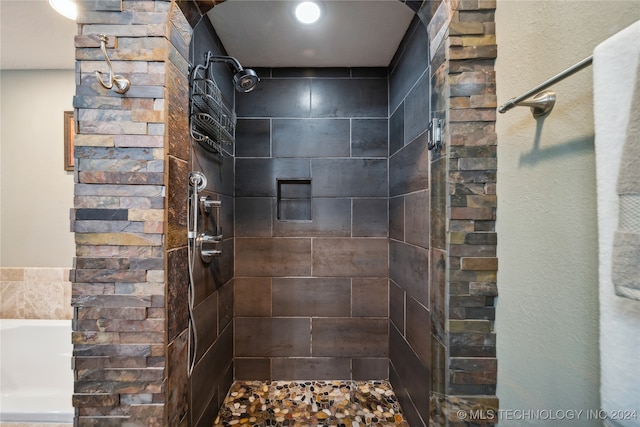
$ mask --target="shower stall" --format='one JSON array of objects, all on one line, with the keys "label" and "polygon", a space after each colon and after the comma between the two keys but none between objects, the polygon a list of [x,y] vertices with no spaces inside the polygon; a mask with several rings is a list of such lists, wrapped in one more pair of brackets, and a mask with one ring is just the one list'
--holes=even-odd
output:
[{"label": "shower stall", "polygon": [[[402,388],[406,382],[420,403],[407,411],[413,426],[429,418],[431,315],[429,311],[429,154],[425,132],[430,116],[428,44],[424,24],[416,16],[394,61],[388,68],[276,68],[244,69],[236,59],[228,56],[208,19],[202,19],[194,28],[191,44],[191,143],[187,220],[190,285],[187,321],[175,326],[175,338],[187,327],[190,414],[192,425],[209,425],[233,381],[319,380],[366,381],[391,379]],[[205,199],[218,202],[212,213],[204,209]],[[204,136],[203,114],[209,124],[209,136]],[[403,392],[402,407],[412,405]],[[212,102],[203,106],[202,97]]]},{"label": "shower stall", "polygon": [[[493,12],[484,10],[459,11],[465,23],[449,28],[457,2],[406,2],[416,13],[388,68],[246,68],[226,51],[206,15],[214,2],[123,1],[123,14],[98,1],[94,6],[104,14],[88,15],[84,21],[113,15],[112,21],[144,18],[149,10],[167,14],[166,37],[121,35],[112,57],[115,72],[136,71],[139,48],[150,72],[162,69],[166,76],[159,89],[133,73],[127,95],[98,94],[82,65],[75,105],[78,111],[76,213],[92,220],[83,233],[76,232],[77,258],[73,269],[75,405],[78,423],[128,423],[132,425],[211,426],[234,382],[255,382],[390,382],[408,425],[447,424],[443,410],[452,394],[484,407],[495,407],[495,336],[492,331],[495,273],[484,260],[495,255],[495,173],[481,159],[496,156],[491,125],[452,110],[450,96],[456,95],[456,107],[491,90],[491,52],[479,49],[458,51],[448,32],[492,31]],[[212,138],[205,109],[193,96],[196,92],[215,95],[223,107],[217,121],[226,133]],[[79,57],[90,59],[98,47],[90,35],[77,38]],[[430,139],[433,119],[443,120],[444,147],[436,148]],[[143,126],[121,122],[122,116],[145,121]],[[132,26],[115,26],[114,31],[133,31]],[[117,115],[106,107],[132,110]],[[490,108],[481,96],[478,108]],[[148,35],[159,30],[149,22]],[[144,162],[143,172],[130,171]]]}]

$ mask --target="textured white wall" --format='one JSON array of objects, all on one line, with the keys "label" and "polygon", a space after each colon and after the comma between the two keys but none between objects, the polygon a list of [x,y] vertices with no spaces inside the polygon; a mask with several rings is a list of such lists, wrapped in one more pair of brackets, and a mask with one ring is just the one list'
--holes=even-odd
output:
[{"label": "textured white wall", "polygon": [[70,231],[69,212],[73,204],[73,194],[74,186],[73,173],[64,171],[63,128],[63,112],[71,110],[75,88],[75,70],[5,70],[0,73],[0,163],[0,267],[71,267],[75,252],[74,237]]},{"label": "textured white wall", "polygon": [[[497,118],[498,145],[497,222],[499,260],[497,318],[498,394],[501,410],[597,410],[600,406],[599,392],[598,271],[592,73],[591,66],[553,87],[558,97],[554,110],[546,119],[539,121],[533,119],[528,108],[518,107]],[[634,1],[498,0],[496,15],[496,28],[498,48],[497,73],[497,95],[499,104],[520,94],[591,54],[596,45],[640,18],[640,3]],[[602,421],[588,420],[585,412],[574,420],[521,419],[524,414],[501,412],[500,426],[566,426],[601,426]]]}]

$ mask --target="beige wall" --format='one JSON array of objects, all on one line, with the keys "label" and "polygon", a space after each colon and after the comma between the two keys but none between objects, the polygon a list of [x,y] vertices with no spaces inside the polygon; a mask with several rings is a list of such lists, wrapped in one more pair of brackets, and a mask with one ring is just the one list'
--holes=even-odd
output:
[{"label": "beige wall", "polygon": [[[576,410],[599,409],[598,271],[592,73],[590,67],[554,86],[558,97],[554,111],[544,120],[535,122],[528,108],[520,107],[499,116],[497,121],[498,147],[498,256],[501,262],[498,277],[499,293],[496,324],[499,371],[497,392],[502,410],[543,409]],[[502,0],[497,3],[496,26],[498,48],[497,73],[497,95],[499,104],[522,93],[591,54],[596,45],[640,18],[640,7],[638,1],[534,1]],[[509,419],[504,412],[499,425],[539,425],[545,421]],[[565,420],[562,425],[597,426],[601,422],[583,417],[573,424]]]},{"label": "beige wall", "polygon": [[71,70],[5,70],[0,73],[1,118],[0,149],[1,166],[0,171],[0,242],[0,267],[71,267],[75,252],[74,239],[69,223],[69,211],[73,204],[73,173],[64,171],[63,129],[63,111],[72,110],[73,95],[75,91],[75,72]]}]

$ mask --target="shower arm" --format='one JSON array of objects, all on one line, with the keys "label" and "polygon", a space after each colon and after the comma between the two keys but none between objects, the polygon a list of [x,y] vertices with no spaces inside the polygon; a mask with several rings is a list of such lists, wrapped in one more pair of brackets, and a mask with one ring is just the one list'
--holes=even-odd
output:
[{"label": "shower arm", "polygon": [[229,64],[233,66],[236,72],[243,71],[244,69],[237,59],[231,56],[227,56],[213,55],[211,51],[206,54],[205,64],[205,68],[209,67],[208,66],[209,62],[223,62]]}]

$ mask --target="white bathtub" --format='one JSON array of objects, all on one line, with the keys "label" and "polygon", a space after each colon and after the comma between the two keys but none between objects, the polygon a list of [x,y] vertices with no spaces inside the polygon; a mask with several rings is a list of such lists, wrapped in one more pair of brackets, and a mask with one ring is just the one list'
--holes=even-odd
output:
[{"label": "white bathtub", "polygon": [[71,320],[44,320],[0,319],[0,421],[5,422],[30,423],[40,422],[59,423],[73,423],[74,410],[72,406],[73,380],[73,372],[71,368],[71,357],[73,348],[71,342]]}]

